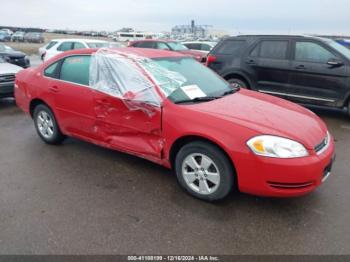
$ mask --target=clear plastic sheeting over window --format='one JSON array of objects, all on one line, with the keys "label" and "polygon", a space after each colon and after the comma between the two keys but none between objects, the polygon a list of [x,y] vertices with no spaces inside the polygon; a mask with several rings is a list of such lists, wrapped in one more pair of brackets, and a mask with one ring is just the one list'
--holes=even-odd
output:
[{"label": "clear plastic sheeting over window", "polygon": [[[162,100],[159,91],[168,96],[182,85],[186,80],[181,74],[167,70],[166,68],[160,66],[150,59],[118,50],[104,49],[99,49],[92,57],[90,67],[90,78],[89,80],[91,88],[123,100],[130,110],[147,109],[146,105],[161,106]],[[157,90],[156,84],[161,88]]]}]

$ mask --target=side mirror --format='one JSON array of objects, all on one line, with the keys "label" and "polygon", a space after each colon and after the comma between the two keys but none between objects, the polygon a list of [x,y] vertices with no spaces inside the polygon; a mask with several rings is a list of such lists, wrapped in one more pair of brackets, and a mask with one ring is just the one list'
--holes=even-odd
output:
[{"label": "side mirror", "polygon": [[327,64],[332,67],[339,67],[344,65],[344,62],[341,60],[333,58],[332,58],[328,60]]}]

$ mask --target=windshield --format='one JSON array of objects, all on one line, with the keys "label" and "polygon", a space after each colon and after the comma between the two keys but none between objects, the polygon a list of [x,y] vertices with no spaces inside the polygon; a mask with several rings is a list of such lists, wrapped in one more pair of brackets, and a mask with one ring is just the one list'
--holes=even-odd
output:
[{"label": "windshield", "polygon": [[328,40],[330,41],[327,41],[329,45],[339,52],[343,55],[348,59],[350,59],[350,49],[349,49],[338,43],[332,40]]},{"label": "windshield", "polygon": [[91,42],[86,44],[89,46],[87,47],[92,48],[98,48],[109,47],[109,44],[108,43],[100,42]]},{"label": "windshield", "polygon": [[9,52],[14,50],[10,47],[0,43],[0,52]]},{"label": "windshield", "polygon": [[147,62],[142,64],[149,73],[153,76],[163,92],[169,99],[175,103],[191,100],[200,97],[220,97],[226,92],[232,91],[232,89],[228,83],[222,79],[215,73],[206,67],[191,58],[163,58],[153,60],[157,67],[151,65],[152,63],[147,64]]},{"label": "windshield", "polygon": [[188,50],[188,48],[182,44],[181,43],[173,42],[169,42],[167,43],[173,51],[181,51]]}]

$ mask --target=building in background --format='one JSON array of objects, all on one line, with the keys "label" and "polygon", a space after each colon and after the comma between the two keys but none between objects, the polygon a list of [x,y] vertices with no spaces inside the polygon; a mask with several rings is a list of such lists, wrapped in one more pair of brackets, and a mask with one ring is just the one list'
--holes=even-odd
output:
[{"label": "building in background", "polygon": [[208,28],[212,27],[212,25],[196,25],[194,20],[192,20],[190,25],[178,25],[172,28],[171,33],[171,34],[173,38],[182,39],[207,39],[209,36],[208,32]]}]

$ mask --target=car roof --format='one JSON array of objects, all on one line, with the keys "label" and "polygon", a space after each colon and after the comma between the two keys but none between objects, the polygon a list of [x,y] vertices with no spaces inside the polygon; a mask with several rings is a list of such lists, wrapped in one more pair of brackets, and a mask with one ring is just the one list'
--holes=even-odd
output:
[{"label": "car roof", "polygon": [[280,38],[289,39],[306,39],[310,40],[311,39],[327,42],[331,41],[331,39],[317,36],[307,35],[239,35],[237,36],[232,36],[224,39],[224,41],[226,40],[230,40],[245,39],[251,41],[253,41],[257,39],[282,39]]},{"label": "car roof", "polygon": [[143,42],[179,42],[174,40],[168,39],[145,39],[143,40],[139,40],[131,41],[132,43]]},{"label": "car roof", "polygon": [[323,39],[327,39],[321,37],[309,35],[271,35],[265,35],[261,34],[263,35],[244,35],[232,36],[225,39],[243,38],[306,38]]},{"label": "car roof", "polygon": [[[155,49],[141,48],[125,47],[127,48],[104,48],[107,50],[122,52],[126,54],[128,54],[140,56],[152,59],[155,58],[163,58],[190,57],[192,56],[185,55],[178,52],[175,52],[164,50]],[[95,49],[83,49],[73,50],[67,51],[57,56],[55,60],[59,60],[57,58],[61,59],[62,58],[68,55],[75,55],[79,54],[86,55],[92,54],[101,49],[93,48]]]},{"label": "car roof", "polygon": [[72,38],[69,38],[65,39],[53,39],[50,41],[62,42],[66,42],[77,41],[89,43],[107,43],[107,41],[95,39],[86,39]]},{"label": "car roof", "polygon": [[212,41],[186,41],[181,43],[185,44],[215,44],[218,42]]}]

